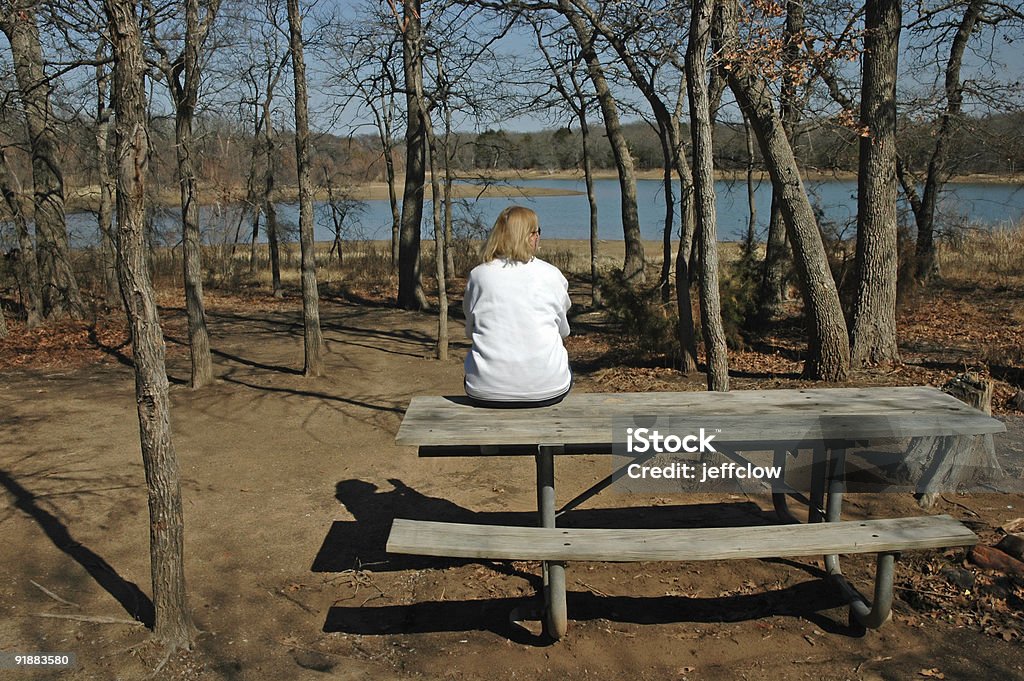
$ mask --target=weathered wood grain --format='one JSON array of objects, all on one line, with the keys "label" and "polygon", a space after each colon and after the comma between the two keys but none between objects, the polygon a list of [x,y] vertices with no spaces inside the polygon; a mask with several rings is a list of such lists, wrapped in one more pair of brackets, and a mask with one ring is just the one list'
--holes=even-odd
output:
[{"label": "weathered wood grain", "polygon": [[841,553],[873,553],[973,545],[978,541],[977,536],[959,522],[947,515],[810,524],[725,528],[673,529],[592,529],[515,527],[416,521],[404,519],[395,519],[387,545],[388,552],[436,556],[517,560],[598,561],[618,562],[670,560],[675,561],[696,561],[825,555]]},{"label": "weathered wood grain", "polygon": [[465,397],[415,397],[410,404],[396,438],[397,444],[428,447],[551,444],[580,445],[612,443],[615,420],[639,417],[672,417],[675,428],[720,429],[717,441],[734,443],[774,441],[795,443],[835,439],[839,440],[970,435],[1004,432],[1005,426],[999,421],[932,387],[882,387],[878,388],[833,388],[790,390],[755,390],[726,392],[604,393],[573,393],[558,405],[534,409],[490,409],[471,406]]}]

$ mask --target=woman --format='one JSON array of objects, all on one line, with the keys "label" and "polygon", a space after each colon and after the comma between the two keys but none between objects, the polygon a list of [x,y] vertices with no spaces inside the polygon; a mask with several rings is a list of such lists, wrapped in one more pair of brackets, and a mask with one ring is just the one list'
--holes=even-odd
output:
[{"label": "woman", "polygon": [[465,390],[475,404],[495,407],[527,407],[546,406],[561,401],[571,388],[572,377],[562,339],[570,334],[566,314],[571,305],[566,279],[557,268],[535,257],[541,233],[536,212],[527,208],[512,205],[500,214],[485,244],[482,255],[483,263],[474,268],[469,276],[463,304],[466,320],[466,333],[473,343],[465,361]]}]

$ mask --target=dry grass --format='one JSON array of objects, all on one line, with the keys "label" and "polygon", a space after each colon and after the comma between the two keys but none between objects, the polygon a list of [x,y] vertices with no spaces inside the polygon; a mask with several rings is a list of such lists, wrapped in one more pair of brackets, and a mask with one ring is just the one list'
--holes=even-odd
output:
[{"label": "dry grass", "polygon": [[972,229],[948,238],[941,243],[938,252],[939,269],[944,279],[960,283],[1013,288],[1024,286],[1024,223],[1012,228],[998,230]]}]

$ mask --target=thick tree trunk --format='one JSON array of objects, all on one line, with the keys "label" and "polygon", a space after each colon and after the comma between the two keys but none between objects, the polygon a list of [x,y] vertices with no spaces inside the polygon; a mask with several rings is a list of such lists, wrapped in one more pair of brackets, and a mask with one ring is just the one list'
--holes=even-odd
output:
[{"label": "thick tree trunk", "polygon": [[778,113],[774,110],[766,84],[755,70],[755,65],[743,60],[737,29],[738,7],[737,0],[722,0],[722,40],[724,53],[741,56],[728,63],[728,81],[742,109],[751,122],[771,177],[793,248],[803,294],[809,334],[809,347],[804,369],[805,376],[821,380],[836,381],[845,379],[849,370],[849,342],[839,298],[813,211],[810,204],[787,136]]},{"label": "thick tree trunk", "polygon": [[318,287],[316,273],[313,204],[313,190],[310,172],[310,156],[307,83],[304,56],[301,18],[298,0],[287,0],[287,7],[295,93],[295,142],[299,191],[301,264],[301,282],[303,305],[304,339],[304,375],[310,377],[322,375],[324,370],[323,342],[320,324]]},{"label": "thick tree trunk", "polygon": [[626,280],[634,285],[643,283],[645,279],[645,257],[638,215],[635,170],[631,154],[620,123],[617,104],[607,82],[602,65],[594,45],[594,34],[586,25],[569,0],[558,0],[559,11],[567,19],[574,31],[581,46],[581,53],[588,67],[588,74],[594,86],[615,162],[621,192],[621,213],[625,246],[623,270]]},{"label": "thick tree trunk", "polygon": [[8,161],[4,150],[0,147],[0,191],[3,195],[16,229],[19,247],[15,269],[16,277],[21,293],[23,307],[26,313],[26,323],[29,329],[41,324],[43,307],[42,290],[34,245],[24,213],[20,193],[20,184],[16,174]]},{"label": "thick tree trunk", "polygon": [[35,12],[35,2],[20,0],[0,18],[0,28],[6,35],[10,43],[16,78],[20,92],[31,150],[34,191],[34,206],[33,217],[42,287],[43,313],[47,319],[73,318],[81,319],[85,313],[78,285],[71,265],[64,206],[64,185],[59,158],[55,122],[50,100],[51,88],[43,67],[43,58]]},{"label": "thick tree trunk", "polygon": [[[97,152],[97,180],[99,187],[99,202],[97,216],[102,268],[102,275],[105,303],[109,308],[119,304],[120,296],[116,270],[116,250],[112,225],[113,213],[113,191],[110,174],[110,162],[109,143],[110,121],[108,104],[109,74],[106,64],[99,64],[96,68],[97,94],[96,136]],[[105,49],[97,51],[97,56],[101,58],[105,55]]]},{"label": "thick tree trunk", "polygon": [[897,247],[896,106],[896,83],[899,39],[902,13],[901,0],[867,0],[865,4],[865,37],[861,94],[861,123],[869,133],[861,137],[858,182],[858,219],[856,253],[857,290],[853,308],[851,331],[851,364],[855,366],[888,365],[899,362],[896,332],[896,297],[898,266]]},{"label": "thick tree trunk", "polygon": [[213,374],[210,340],[206,322],[203,290],[201,236],[199,224],[199,198],[193,154],[193,139],[192,124],[197,101],[200,76],[200,54],[205,36],[200,24],[199,0],[185,0],[185,30],[184,47],[179,68],[167,66],[165,72],[175,105],[176,160],[180,194],[183,235],[183,274],[191,363],[191,376],[190,385],[194,390],[212,382]]},{"label": "thick tree trunk", "polygon": [[428,306],[422,287],[420,268],[421,228],[424,196],[426,139],[423,121],[427,113],[420,110],[420,103],[415,93],[422,88],[422,42],[420,19],[420,0],[403,0],[403,68],[407,103],[406,163],[399,247],[399,282],[397,303],[401,308],[411,310],[423,310]]},{"label": "thick tree trunk", "polygon": [[724,329],[721,316],[718,269],[719,263],[717,248],[717,218],[714,186],[711,105],[708,83],[707,54],[710,41],[710,29],[713,0],[695,0],[692,10],[686,58],[686,72],[689,95],[694,170],[693,175],[696,204],[695,214],[701,265],[700,280],[700,304],[707,362],[707,384],[710,391],[729,391],[728,359]]},{"label": "thick tree trunk", "polygon": [[165,347],[147,263],[144,239],[145,199],[144,183],[148,172],[148,137],[144,96],[145,67],[140,30],[134,12],[134,3],[127,0],[104,0],[116,65],[114,73],[116,124],[118,255],[119,280],[131,330],[142,453],[149,497],[151,570],[155,611],[154,636],[171,649],[190,648],[194,631],[186,597],[183,555],[183,517],[178,468],[171,436],[168,384],[164,360]]}]

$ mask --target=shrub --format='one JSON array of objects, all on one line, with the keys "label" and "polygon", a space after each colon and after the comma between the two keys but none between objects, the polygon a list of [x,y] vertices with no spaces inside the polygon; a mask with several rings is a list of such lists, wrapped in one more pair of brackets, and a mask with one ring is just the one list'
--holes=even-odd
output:
[{"label": "shrub", "polygon": [[600,285],[609,320],[621,328],[625,335],[635,341],[639,351],[666,355],[675,360],[679,355],[679,346],[676,331],[678,321],[674,302],[666,303],[661,302],[659,289],[630,285],[626,280],[621,269],[614,269],[600,277]]}]

